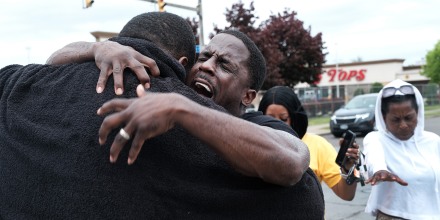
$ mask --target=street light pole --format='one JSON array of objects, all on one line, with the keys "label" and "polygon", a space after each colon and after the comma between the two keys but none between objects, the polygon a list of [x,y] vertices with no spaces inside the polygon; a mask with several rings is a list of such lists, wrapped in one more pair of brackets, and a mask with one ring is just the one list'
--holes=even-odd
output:
[{"label": "street light pole", "polygon": [[[338,50],[337,46],[338,46],[337,42],[335,43],[336,59],[336,75],[335,73],[336,77],[337,77],[339,73],[338,62],[338,52],[337,48]],[[337,81],[336,86],[336,91],[337,89],[336,94],[337,98],[341,97],[340,96],[339,86],[339,82],[337,79],[336,83]]]},{"label": "street light pole", "polygon": [[200,32],[199,39],[200,47],[204,46],[204,37],[203,32],[204,34],[203,27],[203,22],[202,5],[202,1],[200,0],[198,0],[197,11],[198,17],[199,15]]}]

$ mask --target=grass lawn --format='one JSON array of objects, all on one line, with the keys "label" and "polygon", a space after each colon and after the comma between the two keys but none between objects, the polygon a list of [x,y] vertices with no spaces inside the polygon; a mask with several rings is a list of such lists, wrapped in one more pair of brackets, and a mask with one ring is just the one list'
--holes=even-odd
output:
[{"label": "grass lawn", "polygon": [[440,105],[433,105],[429,106],[425,106],[425,118],[427,118],[440,117]]},{"label": "grass lawn", "polygon": [[330,116],[320,116],[318,117],[310,117],[309,120],[309,126],[312,125],[324,124],[328,124],[330,121]]},{"label": "grass lawn", "polygon": [[425,111],[436,110],[440,110],[440,105],[433,105],[429,106],[425,106]]}]

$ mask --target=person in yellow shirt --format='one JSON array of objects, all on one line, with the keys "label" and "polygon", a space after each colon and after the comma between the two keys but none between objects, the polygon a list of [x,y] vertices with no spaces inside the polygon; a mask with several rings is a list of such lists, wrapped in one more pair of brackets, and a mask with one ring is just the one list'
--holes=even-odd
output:
[{"label": "person in yellow shirt", "polygon": [[[350,201],[354,198],[357,184],[347,184],[344,177],[344,169],[340,169],[339,165],[335,163],[337,153],[335,149],[327,140],[320,136],[315,134],[307,133],[308,121],[307,115],[299,99],[291,88],[283,86],[275,86],[267,90],[260,102],[258,110],[264,113],[280,120],[290,125],[298,135],[308,146],[310,153],[310,167],[318,178],[320,182],[324,181],[333,191],[337,196],[344,200]],[[348,170],[358,160],[359,156],[358,144],[354,143],[352,147],[348,149],[346,155],[350,158],[346,166]]]}]

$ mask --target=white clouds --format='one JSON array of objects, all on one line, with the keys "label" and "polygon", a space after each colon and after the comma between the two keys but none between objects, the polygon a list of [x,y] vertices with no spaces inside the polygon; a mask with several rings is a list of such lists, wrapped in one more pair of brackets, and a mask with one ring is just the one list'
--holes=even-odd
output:
[{"label": "white clouds", "polygon": [[[297,0],[280,0],[274,1],[254,0],[255,14],[260,17],[260,21],[266,19],[273,13],[282,12],[286,7],[297,12],[297,18],[303,21],[306,28],[311,26],[312,34],[322,32],[324,41],[328,51],[327,63],[335,63],[337,54],[337,62],[348,62],[359,57],[365,60],[400,58],[405,59],[407,64],[415,63],[425,56],[426,52],[434,47],[435,43],[440,39],[440,17],[436,14],[440,5],[440,1],[434,0],[417,1],[409,0],[391,0],[383,1],[379,0],[363,1],[339,0],[326,1],[316,0],[305,1]],[[45,62],[52,52],[73,41],[94,41],[91,31],[105,31],[118,32],[128,20],[137,15],[144,12],[157,10],[157,5],[139,0],[96,0],[92,7],[83,10],[81,0],[47,0],[43,1],[25,0],[16,0],[3,3],[0,12],[0,67],[14,63],[26,64],[29,60],[35,63]],[[214,23],[223,28],[226,24],[224,13],[226,9],[239,0],[225,0],[219,1],[203,0],[204,26],[206,43],[208,34],[212,31]],[[195,12],[170,7],[166,7],[167,11],[178,14],[184,17],[197,17]],[[177,0],[166,0],[164,1],[193,7],[197,5],[198,0],[181,1]],[[247,8],[251,0],[242,0]]]}]

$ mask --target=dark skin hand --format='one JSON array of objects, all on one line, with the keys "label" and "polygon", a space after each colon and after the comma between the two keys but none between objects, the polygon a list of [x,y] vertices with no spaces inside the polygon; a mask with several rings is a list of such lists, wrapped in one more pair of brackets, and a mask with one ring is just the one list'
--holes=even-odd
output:
[{"label": "dark skin hand", "polygon": [[[350,201],[354,198],[356,190],[357,184],[354,184],[348,185],[345,180],[341,178],[339,182],[331,188],[335,193],[337,195],[342,199],[347,200],[345,201]],[[358,162],[359,156],[359,145],[355,142],[354,141],[351,147],[347,149],[346,155],[349,159],[346,162],[346,169],[349,170],[354,165]],[[343,140],[342,137],[339,142],[340,146]]]},{"label": "dark skin hand", "polygon": [[[175,123],[168,115],[172,114],[168,108],[164,108],[163,102],[173,103],[174,100],[169,98],[164,99],[162,94],[145,93],[143,86],[137,86],[137,92],[139,97],[144,97],[145,102],[134,102],[139,99],[114,99],[103,104],[101,108],[99,108],[97,113],[102,116],[111,112],[115,112],[104,119],[99,131],[99,142],[102,146],[106,142],[107,137],[112,130],[118,127],[125,122],[127,122],[124,129],[128,134],[135,134],[132,137],[132,145],[129,152],[128,160],[127,162],[131,165],[136,159],[146,139],[148,139],[164,133],[170,129],[173,128]],[[118,133],[116,136],[110,149],[110,162],[115,163],[119,155],[124,146],[128,141],[125,139]],[[151,110],[146,114],[141,110],[147,107]]]},{"label": "dark skin hand", "polygon": [[389,172],[385,170],[379,170],[370,178],[365,182],[367,183],[371,183],[372,186],[376,185],[379,182],[383,181],[396,182],[403,186],[407,186],[409,184],[403,180],[396,175]]},{"label": "dark skin hand", "polygon": [[124,90],[123,83],[123,72],[127,67],[134,72],[141,83],[146,88],[150,88],[150,77],[148,74],[146,69],[148,69],[150,74],[155,77],[159,76],[160,74],[159,68],[154,60],[145,56],[128,46],[124,46],[112,41],[107,41],[103,42],[90,43],[84,42],[78,42],[72,43],[57,51],[47,60],[46,64],[59,65],[73,62],[78,63],[95,60],[96,64],[100,70],[100,74],[96,88],[97,93],[101,93],[105,88],[106,83],[111,74],[113,75],[114,83],[114,90],[117,95],[122,95]]},{"label": "dark skin hand", "polygon": [[[194,136],[205,142],[209,142],[209,146],[239,172],[247,176],[258,177],[268,182],[285,186],[290,186],[298,182],[309,165],[308,150],[306,145],[292,135],[286,132],[255,124],[241,119],[226,113],[211,109],[196,103],[184,96],[176,93],[154,93],[146,92],[143,86],[139,85],[136,90],[139,98],[127,99],[114,99],[104,103],[98,111],[98,115],[104,115],[108,114],[101,125],[99,132],[99,144],[104,144],[111,131],[122,126],[132,142],[128,157],[128,164],[134,163],[145,141],[164,133],[171,129],[177,124]],[[113,141],[110,151],[110,162],[115,163],[127,140],[118,133]],[[227,125],[232,127],[227,131],[223,128]],[[281,161],[273,164],[274,160]],[[292,147],[291,143],[296,143]]]},{"label": "dark skin hand", "polygon": [[[347,163],[345,168],[348,170],[356,163],[358,162],[360,150],[359,152],[359,145],[355,142],[353,142],[353,145],[347,149],[346,155],[349,159]],[[340,138],[339,141],[339,145],[341,145],[343,141],[343,138]]]},{"label": "dark skin hand", "polygon": [[[96,54],[95,61],[101,71],[96,88],[98,93],[102,92],[104,90],[108,77],[113,74],[114,83],[114,87],[116,94],[120,95],[124,92],[123,81],[123,73],[124,69],[128,67],[135,73],[137,77],[147,90],[150,86],[150,79],[145,68],[147,68],[150,70],[150,74],[157,77],[161,74],[154,60],[144,56],[139,53],[130,53],[125,50],[117,50],[121,45],[115,43],[113,44],[107,44],[107,47],[106,47],[100,51],[95,53]],[[108,59],[111,58],[111,62],[103,62]],[[108,46],[110,45],[116,46],[114,49]],[[135,51],[131,47],[125,46],[132,50]]]},{"label": "dark skin hand", "polygon": [[[385,181],[393,181],[398,183],[401,185],[406,186],[409,184],[403,180],[396,175],[384,170],[380,170],[375,173],[372,177],[368,179],[365,183],[371,183],[371,185],[375,185],[378,183],[376,182]],[[346,155],[349,159],[346,168],[348,171],[354,164],[354,163],[358,161],[359,157],[358,152],[359,154],[359,146],[358,144],[354,142],[352,147],[348,148]],[[342,137],[339,141],[339,144],[341,144],[343,140]]]}]

